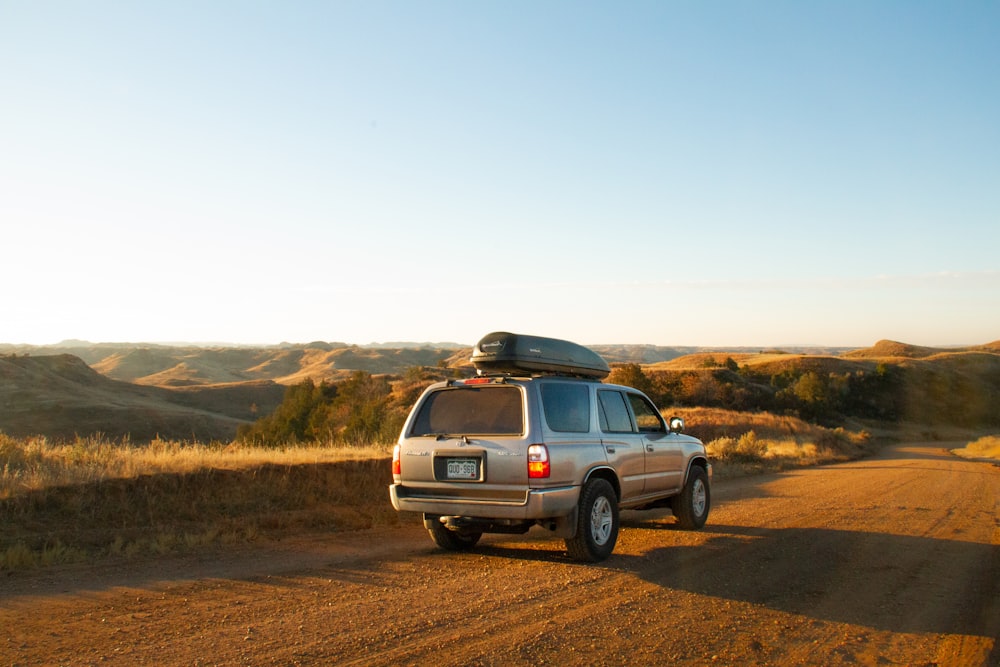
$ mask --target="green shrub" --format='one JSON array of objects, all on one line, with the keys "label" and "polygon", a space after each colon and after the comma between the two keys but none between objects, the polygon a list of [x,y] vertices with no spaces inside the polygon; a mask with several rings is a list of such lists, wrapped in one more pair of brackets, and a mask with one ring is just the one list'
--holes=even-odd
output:
[{"label": "green shrub", "polygon": [[356,371],[347,379],[333,385],[324,382],[317,386],[309,379],[288,388],[282,402],[274,412],[257,420],[254,424],[240,428],[236,439],[247,444],[269,447],[279,447],[297,443],[318,442],[342,445],[362,446],[390,442],[395,440],[415,396],[422,388],[416,378],[416,373],[408,373],[404,380],[402,393],[394,396],[392,383],[386,376],[375,376],[363,371]]}]

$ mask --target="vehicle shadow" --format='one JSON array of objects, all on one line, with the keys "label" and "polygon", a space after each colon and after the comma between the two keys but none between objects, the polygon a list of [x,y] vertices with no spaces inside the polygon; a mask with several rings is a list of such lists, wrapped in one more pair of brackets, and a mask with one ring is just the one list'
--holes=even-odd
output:
[{"label": "vehicle shadow", "polygon": [[[615,555],[602,566],[628,572],[665,589],[683,591],[757,605],[779,611],[896,632],[962,634],[1000,637],[1000,546],[978,543],[844,530],[807,528],[768,528],[709,525],[703,530],[711,536],[700,545],[660,547],[641,555]],[[672,528],[667,523],[655,527]]]},{"label": "vehicle shadow", "polygon": [[[615,552],[608,560],[595,564],[576,563],[568,558],[560,543],[549,538],[529,541],[481,543],[474,553],[493,557],[600,569],[631,574],[662,589],[666,595],[678,591],[741,602],[771,610],[898,633],[932,633],[1000,637],[1000,546],[971,542],[845,530],[810,528],[766,528],[709,524],[699,533],[699,543],[659,547],[639,554]],[[685,533],[675,524],[636,520],[637,528]]]},{"label": "vehicle shadow", "polygon": [[[769,528],[711,525],[702,529],[700,544],[659,547],[638,555],[616,553],[603,563],[575,565],[629,573],[666,591],[680,591],[746,603],[781,612],[900,633],[937,633],[1000,637],[1000,545],[845,530],[809,528]],[[475,552],[494,557],[557,564],[575,564],[552,539],[534,544],[481,544]],[[682,532],[675,524],[642,522],[641,528]]]}]

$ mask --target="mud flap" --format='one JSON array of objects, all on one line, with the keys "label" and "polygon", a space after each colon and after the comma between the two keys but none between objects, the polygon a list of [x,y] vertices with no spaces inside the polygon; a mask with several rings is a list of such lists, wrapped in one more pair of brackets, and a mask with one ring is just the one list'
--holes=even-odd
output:
[{"label": "mud flap", "polygon": [[575,506],[572,511],[566,516],[554,519],[550,528],[553,532],[555,536],[567,539],[571,539],[576,535],[579,509]]}]

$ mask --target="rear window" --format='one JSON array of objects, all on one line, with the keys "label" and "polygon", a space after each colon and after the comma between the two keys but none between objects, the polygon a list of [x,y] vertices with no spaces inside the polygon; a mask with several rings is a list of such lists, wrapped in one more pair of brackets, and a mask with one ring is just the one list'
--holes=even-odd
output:
[{"label": "rear window", "polygon": [[454,387],[431,393],[422,404],[411,431],[411,435],[418,436],[448,434],[519,435],[523,433],[523,413],[521,391],[514,386],[486,386],[482,387]]}]

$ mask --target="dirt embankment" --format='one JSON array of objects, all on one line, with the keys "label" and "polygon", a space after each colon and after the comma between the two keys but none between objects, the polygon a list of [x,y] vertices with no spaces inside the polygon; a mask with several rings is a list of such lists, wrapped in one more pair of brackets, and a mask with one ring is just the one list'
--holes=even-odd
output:
[{"label": "dirt embankment", "polygon": [[232,549],[213,549],[182,557],[128,561],[96,567],[73,566],[7,575],[0,582],[0,656],[17,665],[68,664],[284,664],[590,665],[594,664],[849,665],[905,664],[996,665],[1000,659],[1000,467],[951,457],[940,442],[892,448],[869,460],[717,483],[714,490],[715,506],[704,531],[679,531],[668,512],[626,513],[616,554],[597,566],[568,561],[560,543],[536,528],[526,536],[486,536],[477,551],[462,555],[436,551],[418,522],[355,532],[298,537]]}]

